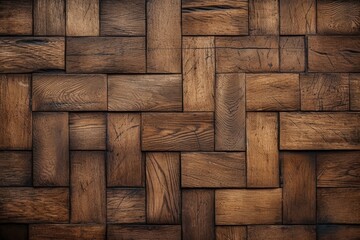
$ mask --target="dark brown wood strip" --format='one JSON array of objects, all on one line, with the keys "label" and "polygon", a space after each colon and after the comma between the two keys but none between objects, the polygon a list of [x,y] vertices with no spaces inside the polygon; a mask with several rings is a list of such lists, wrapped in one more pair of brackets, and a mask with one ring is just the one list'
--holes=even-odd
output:
[{"label": "dark brown wood strip", "polygon": [[71,240],[75,239],[92,240],[104,240],[106,235],[106,229],[104,225],[88,225],[78,224],[74,225],[70,224],[31,224],[29,227],[29,240],[41,240],[56,239]]},{"label": "dark brown wood strip", "polygon": [[10,152],[6,151],[2,151],[0,154],[0,186],[32,186],[32,155],[30,151],[12,151]]},{"label": "dark brown wood strip", "polygon": [[350,74],[350,110],[359,111],[360,111],[360,74]]},{"label": "dark brown wood strip", "polygon": [[307,225],[297,225],[293,226],[289,225],[266,225],[260,226],[248,226],[248,240],[261,240],[265,239],[270,240],[285,240],[289,239],[296,240],[316,240],[316,233],[315,226]]},{"label": "dark brown wood strip", "polygon": [[126,240],[140,239],[145,240],[181,240],[181,225],[138,225],[134,226],[114,225],[108,225],[107,234],[107,239],[112,240],[119,240],[117,239]]},{"label": "dark brown wood strip", "polygon": [[249,0],[249,27],[250,35],[279,35],[279,5],[278,0],[269,0],[265,1],[261,0]]},{"label": "dark brown wood strip", "polygon": [[0,224],[0,239],[5,240],[11,240],[15,239],[20,240],[28,240],[28,225],[24,224]]},{"label": "dark brown wood strip", "polygon": [[317,228],[317,232],[318,240],[337,240],[341,239],[352,240],[357,240],[360,235],[360,226],[356,225],[318,225]]},{"label": "dark brown wood strip", "polygon": [[32,11],[33,5],[33,0],[1,0],[0,15],[0,35],[32,35],[33,31],[32,25],[33,25]]},{"label": "dark brown wood strip", "polygon": [[66,36],[99,36],[99,0],[66,0]]},{"label": "dark brown wood strip", "polygon": [[55,0],[51,1],[47,0],[34,0],[34,35],[60,36],[65,36],[65,0]]}]

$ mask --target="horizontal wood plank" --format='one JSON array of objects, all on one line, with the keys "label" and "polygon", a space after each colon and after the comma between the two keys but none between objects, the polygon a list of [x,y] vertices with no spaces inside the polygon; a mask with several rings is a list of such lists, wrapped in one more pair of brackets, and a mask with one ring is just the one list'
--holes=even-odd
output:
[{"label": "horizontal wood plank", "polygon": [[0,17],[0,35],[31,35],[33,31],[33,19],[32,15],[33,1],[31,0],[1,0]]},{"label": "horizontal wood plank", "polygon": [[352,240],[357,240],[360,235],[360,226],[356,225],[318,225],[317,228],[317,232],[318,240],[337,240],[341,239]]},{"label": "horizontal wood plank", "polygon": [[105,239],[106,229],[104,225],[87,225],[79,224],[75,225],[67,224],[31,224],[29,227],[29,240],[39,240],[56,239],[71,240],[75,239],[92,240],[101,240]]},{"label": "horizontal wood plank", "polygon": [[107,232],[107,239],[112,240],[119,240],[117,239],[128,240],[138,239],[147,240],[181,240],[181,225],[139,225],[135,226],[113,225],[108,225]]},{"label": "horizontal wood plank", "polygon": [[216,240],[230,240],[228,239],[235,240],[246,240],[247,238],[247,230],[246,226],[216,226]]},{"label": "horizontal wood plank", "polygon": [[248,226],[248,240],[261,240],[265,239],[270,240],[287,240],[285,239],[302,240],[304,239],[309,240],[316,240],[316,233],[315,226],[307,225],[293,225],[295,226],[287,225],[266,225],[260,226]]},{"label": "horizontal wood plank", "polygon": [[0,154],[0,186],[31,186],[32,182],[32,153],[29,151],[2,151]]}]

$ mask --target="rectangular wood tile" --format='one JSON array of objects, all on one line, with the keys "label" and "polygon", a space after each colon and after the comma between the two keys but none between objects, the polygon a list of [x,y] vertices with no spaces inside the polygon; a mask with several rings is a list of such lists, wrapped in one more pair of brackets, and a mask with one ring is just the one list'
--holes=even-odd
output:
[{"label": "rectangular wood tile", "polygon": [[208,188],[245,187],[246,182],[245,153],[242,152],[236,153],[218,152],[214,153],[210,152],[206,153],[198,153],[195,152],[191,153],[181,153],[181,183],[182,187]]},{"label": "rectangular wood tile", "polygon": [[68,121],[68,112],[49,113],[43,112],[33,114],[33,172],[33,182],[35,186],[69,186],[69,144]]},{"label": "rectangular wood tile", "polygon": [[99,0],[66,0],[66,36],[99,36]]},{"label": "rectangular wood tile", "polygon": [[74,151],[70,153],[71,163],[71,223],[104,223],[106,220],[106,194],[105,163],[105,153],[98,151]]},{"label": "rectangular wood tile", "polygon": [[304,37],[300,37],[290,36],[288,37],[280,37],[280,71],[283,72],[304,72],[305,70],[305,42]]},{"label": "rectangular wood tile", "polygon": [[216,72],[219,73],[244,72],[274,72],[279,70],[279,58],[278,49],[279,51],[278,37],[274,36],[249,36],[245,37],[216,37],[215,41],[216,47]]},{"label": "rectangular wood tile", "polygon": [[107,121],[107,147],[108,151],[107,160],[107,186],[142,186],[144,177],[143,174],[144,171],[143,158],[141,151],[140,134],[140,114],[134,113],[108,113]]},{"label": "rectangular wood tile", "polygon": [[29,151],[0,151],[0,186],[32,186],[32,153]]},{"label": "rectangular wood tile", "polygon": [[145,62],[145,37],[84,37],[82,38],[67,38],[66,59],[66,71],[69,73],[144,73],[146,69]]},{"label": "rectangular wood tile", "polygon": [[24,224],[0,224],[0,239],[5,240],[11,240],[15,239],[20,240],[27,240],[28,238],[28,225]]},{"label": "rectangular wood tile", "polygon": [[94,240],[101,240],[105,239],[106,233],[106,229],[104,225],[87,225],[79,224],[75,225],[67,224],[31,224],[29,227],[29,240],[45,240],[54,238],[55,239],[71,240],[75,239]]},{"label": "rectangular wood tile", "polygon": [[0,131],[0,149],[15,150],[31,150],[32,144],[32,126],[31,103],[30,97],[31,89],[31,75],[15,74],[0,74],[0,114],[1,118]]},{"label": "rectangular wood tile", "polygon": [[31,222],[36,223],[46,222],[49,223],[66,223],[69,219],[69,192],[68,188],[34,188],[14,187],[16,188],[7,187],[5,188],[0,188],[0,222],[25,223]]},{"label": "rectangular wood tile", "polygon": [[33,32],[33,19],[32,15],[33,1],[31,0],[1,0],[0,17],[0,35],[31,35]]},{"label": "rectangular wood tile", "polygon": [[107,232],[107,239],[112,240],[119,240],[117,239],[126,240],[140,239],[145,240],[181,240],[181,225],[138,225],[134,226],[118,225],[108,225]]},{"label": "rectangular wood tile", "polygon": [[246,147],[245,131],[245,114],[246,116],[245,107],[245,74],[218,74],[216,77],[215,100],[215,147],[216,151],[244,151]]},{"label": "rectangular wood tile", "polygon": [[278,188],[276,189],[265,189],[259,190],[251,189],[224,189],[215,191],[215,220],[217,225],[238,225],[261,224],[279,224],[282,220],[282,208],[281,204],[282,196],[282,190]]},{"label": "rectangular wood tile", "polygon": [[182,233],[183,239],[207,239],[211,240],[215,239],[214,226],[214,203],[215,199],[213,190],[203,190],[183,190],[182,195]]},{"label": "rectangular wood tile", "polygon": [[55,0],[51,1],[47,0],[34,0],[34,35],[58,36],[65,36],[65,0]]},{"label": "rectangular wood tile", "polygon": [[360,126],[360,114],[356,113],[289,113],[280,113],[280,149],[285,150],[329,150],[333,149],[339,150],[343,149],[352,150],[360,149],[360,140],[359,136]]},{"label": "rectangular wood tile", "polygon": [[214,97],[215,75],[215,48],[214,37],[183,37],[183,69],[184,111],[214,111]]},{"label": "rectangular wood tile", "polygon": [[209,112],[204,112],[200,113],[146,113],[142,114],[142,150],[147,151],[212,151],[214,148],[214,132],[213,113]]},{"label": "rectangular wood tile", "polygon": [[317,228],[317,235],[319,240],[337,240],[341,239],[352,240],[357,240],[360,235],[360,226],[352,225],[318,225]]},{"label": "rectangular wood tile", "polygon": [[182,33],[185,35],[248,35],[248,1],[244,0],[228,0],[226,1],[222,0],[218,1],[210,0],[203,1],[193,0],[182,0]]},{"label": "rectangular wood tile", "polygon": [[360,111],[360,74],[350,74],[350,110],[359,111]]},{"label": "rectangular wood tile", "polygon": [[146,153],[146,175],[147,211],[147,223],[166,224],[179,224],[180,220],[180,205],[181,201],[180,196],[180,157],[179,153]]},{"label": "rectangular wood tile", "polygon": [[279,10],[278,4],[279,6],[278,0],[270,0],[266,1],[260,0],[249,0],[249,27],[250,35],[279,35]]},{"label": "rectangular wood tile", "polygon": [[32,93],[33,97],[33,111],[98,111],[107,109],[107,80],[106,75],[102,74],[96,75],[54,74],[37,74],[33,76],[33,89]]},{"label": "rectangular wood tile", "polygon": [[109,101],[108,108],[109,111],[182,111],[182,76],[178,74],[168,74],[164,75],[154,74],[149,75],[108,75],[108,97]]},{"label": "rectangular wood tile", "polygon": [[276,240],[280,239],[287,240],[285,239],[301,240],[305,239],[310,240],[316,240],[316,233],[315,226],[307,225],[292,225],[294,226],[288,225],[262,225],[257,226],[248,226],[248,240],[261,240],[265,239],[272,240]]},{"label": "rectangular wood tile", "polygon": [[247,230],[246,226],[217,226],[216,229],[216,240],[230,240],[228,239],[235,240],[246,240],[247,238]]},{"label": "rectangular wood tile", "polygon": [[247,112],[247,122],[246,120],[247,127],[246,131],[247,139],[247,187],[279,187],[279,163],[278,140],[278,114],[270,112]]}]

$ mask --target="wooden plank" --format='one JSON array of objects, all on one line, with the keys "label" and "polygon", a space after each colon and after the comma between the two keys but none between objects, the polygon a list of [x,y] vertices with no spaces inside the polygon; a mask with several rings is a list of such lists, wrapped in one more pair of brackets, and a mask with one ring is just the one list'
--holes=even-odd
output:
[{"label": "wooden plank", "polygon": [[53,1],[43,0],[34,0],[34,35],[60,36],[65,36],[65,0],[57,0]]},{"label": "wooden plank", "polygon": [[213,188],[230,187],[246,187],[245,153],[231,153],[221,152],[197,153],[181,153],[181,187],[200,187],[202,188],[207,187]]},{"label": "wooden plank", "polygon": [[304,37],[298,37],[290,36],[288,37],[280,37],[280,71],[283,72],[304,72],[305,70],[305,42]]},{"label": "wooden plank", "polygon": [[181,225],[139,225],[135,226],[113,225],[108,225],[107,232],[107,239],[112,240],[119,240],[117,239],[126,240],[140,239],[145,240],[181,240]]},{"label": "wooden plank", "polygon": [[104,225],[83,225],[79,224],[75,225],[67,224],[31,224],[29,227],[29,240],[38,240],[57,239],[70,240],[74,239],[95,240],[101,240],[105,239],[106,234],[106,230]]},{"label": "wooden plank", "polygon": [[182,190],[182,233],[183,239],[207,239],[212,240],[215,238],[214,233],[214,190]]},{"label": "wooden plank", "polygon": [[247,72],[274,72],[279,70],[279,58],[278,49],[279,51],[278,37],[274,36],[249,36],[245,37],[215,37],[216,53],[216,73]]},{"label": "wooden plank", "polygon": [[20,240],[27,240],[28,238],[28,225],[24,224],[0,224],[0,239],[5,240],[11,240],[15,239]]},{"label": "wooden plank", "polygon": [[360,139],[358,134],[360,130],[360,113],[309,113],[280,113],[280,149],[285,150],[329,150],[333,149],[340,150],[355,150],[360,149]]},{"label": "wooden plank", "polygon": [[8,187],[0,189],[0,222],[23,223],[30,223],[28,222],[37,223],[45,222],[58,223],[64,223],[68,222],[69,216],[69,190],[66,188],[41,188]]},{"label": "wooden plank", "polygon": [[182,78],[180,74],[162,75],[154,74],[156,75],[108,75],[108,100],[109,98],[108,110],[113,111],[182,111]]},{"label": "wooden plank", "polygon": [[317,173],[317,187],[360,187],[360,176],[356,173],[360,171],[360,151],[346,151],[342,152],[321,152],[317,153],[317,167],[316,165]]},{"label": "wooden plank", "polygon": [[246,111],[284,111],[299,110],[300,108],[299,74],[246,74]]},{"label": "wooden plank", "polygon": [[127,114],[123,113],[109,113],[107,119],[108,133],[107,138],[108,136],[107,175],[107,186],[143,186],[143,174],[144,168],[141,150],[140,139],[140,114],[132,113]]},{"label": "wooden plank", "polygon": [[2,50],[0,53],[0,73],[22,73],[46,70],[65,70],[65,58],[64,54],[65,50],[65,43],[63,37],[0,37],[0,47]]},{"label": "wooden plank", "polygon": [[181,73],[181,0],[154,0],[152,1],[147,1],[147,72],[152,73]]},{"label": "wooden plank", "polygon": [[85,37],[83,38],[67,38],[66,61],[66,71],[69,73],[141,73],[145,72],[145,37]]},{"label": "wooden plank", "polygon": [[300,75],[301,103],[301,110],[306,111],[349,111],[349,74],[342,74],[330,73],[324,74],[320,73],[314,74],[309,74],[304,74]]},{"label": "wooden plank", "polygon": [[246,240],[247,238],[247,231],[246,226],[217,226],[216,229],[216,240]]},{"label": "wooden plank", "polygon": [[146,198],[145,190],[139,188],[135,189],[127,189],[107,188],[107,223],[145,223],[145,196]]},{"label": "wooden plank", "polygon": [[145,36],[146,32],[146,27],[145,4],[146,6],[145,0],[138,0],[128,1],[124,0],[120,1],[114,0],[102,0],[100,3],[100,34],[103,36],[117,35],[118,36]]},{"label": "wooden plank", "polygon": [[69,118],[70,150],[106,150],[106,117],[105,113],[70,113]]},{"label": "wooden plank", "polygon": [[360,47],[360,37],[352,36],[308,36],[308,72],[360,72],[360,53],[359,55]]},{"label": "wooden plank", "polygon": [[166,224],[179,224],[180,220],[180,205],[181,201],[180,196],[180,158],[179,153],[146,153],[146,184],[147,202],[147,223]]},{"label": "wooden plank", "polygon": [[33,20],[32,16],[33,0],[1,0],[0,17],[0,35],[32,35],[33,31]]},{"label": "wooden plank", "polygon": [[182,31],[184,35],[248,35],[248,1],[244,0],[222,0],[218,1],[212,0],[201,1],[197,0],[182,0]]},{"label": "wooden plank", "polygon": [[215,220],[217,225],[237,225],[260,224],[279,224],[282,220],[282,202],[282,191],[279,187],[275,189],[264,189],[260,190],[250,189],[223,189],[215,191]]},{"label": "wooden plank", "polygon": [[350,110],[359,111],[360,111],[360,74],[350,74]]},{"label": "wooden plank", "polygon": [[66,0],[66,36],[99,36],[99,0]]},{"label": "wooden plank", "polygon": [[360,1],[346,0],[341,1],[331,0],[317,0],[317,32],[321,34],[360,34],[360,14],[359,16],[360,8]]},{"label": "wooden plank", "polygon": [[315,0],[280,0],[280,35],[295,35],[316,34],[316,4]]},{"label": "wooden plank", "polygon": [[259,225],[257,226],[248,226],[248,240],[261,240],[265,239],[270,240],[288,240],[286,239],[301,240],[305,239],[308,240],[316,240],[316,230],[315,226],[297,225],[293,226],[289,225]]},{"label": "wooden plank", "polygon": [[245,78],[245,74],[218,74],[216,77],[215,102],[215,149],[218,151],[244,151],[246,147],[245,130]]},{"label": "wooden plank", "polygon": [[316,168],[315,155],[311,153],[282,152],[282,158],[283,200],[283,224],[316,224]]},{"label": "wooden plank", "polygon": [[358,239],[360,235],[360,226],[356,225],[318,225],[317,228],[317,235],[319,240],[337,240],[341,239],[348,240],[358,240]]},{"label": "wooden plank", "polygon": [[70,152],[71,164],[71,223],[104,223],[106,220],[106,190],[105,167],[105,153],[98,151],[77,151]]},{"label": "wooden plank", "polygon": [[32,155],[30,151],[14,151],[8,152],[2,151],[0,154],[0,186],[32,186]]},{"label": "wooden plank", "polygon": [[209,112],[204,112],[200,113],[142,113],[142,150],[145,151],[212,151],[214,148],[214,136],[213,113]]},{"label": "wooden plank", "polygon": [[214,111],[214,97],[215,75],[215,48],[214,37],[183,37],[183,78],[184,100],[184,111]]},{"label": "wooden plank", "polygon": [[360,207],[359,203],[360,195],[360,189],[356,188],[317,188],[317,223],[328,223],[351,224],[360,224]]},{"label": "wooden plank", "polygon": [[0,149],[17,150],[15,149],[30,150],[32,146],[32,121],[30,97],[30,89],[31,77],[30,75],[14,74],[0,74],[0,116],[1,121],[0,128]]},{"label": "wooden plank", "polygon": [[50,113],[43,112],[33,114],[33,171],[33,182],[34,186],[69,186],[69,144],[68,121],[68,112]]},{"label": "wooden plank", "polygon": [[107,82],[106,75],[85,75],[63,74],[52,75],[48,74],[37,74],[33,76],[33,111],[98,111],[107,109]]},{"label": "wooden plank", "polygon": [[266,1],[260,0],[249,0],[249,27],[250,35],[279,35],[279,5],[278,0],[270,0]]},{"label": "wooden plank", "polygon": [[277,113],[265,112],[247,112],[247,134],[247,187],[279,187],[279,164],[278,141],[278,117]]}]

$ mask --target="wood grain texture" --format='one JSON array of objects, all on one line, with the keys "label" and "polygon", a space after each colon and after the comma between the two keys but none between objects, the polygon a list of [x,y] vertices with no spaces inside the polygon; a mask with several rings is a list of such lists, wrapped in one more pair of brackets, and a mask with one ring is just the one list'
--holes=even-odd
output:
[{"label": "wood grain texture", "polygon": [[29,240],[40,240],[57,239],[70,240],[74,239],[93,240],[101,240],[105,239],[106,234],[106,230],[105,226],[101,225],[87,225],[79,224],[75,225],[67,224],[31,224],[29,227]]},{"label": "wood grain texture", "polygon": [[106,150],[106,115],[103,113],[69,113],[69,124],[70,150]]},{"label": "wood grain texture", "polygon": [[308,36],[308,72],[360,72],[360,37],[342,36]]},{"label": "wood grain texture", "polygon": [[349,74],[339,74],[331,73],[324,74],[318,73],[316,74],[304,74],[300,75],[301,103],[301,110],[306,111],[349,111]]},{"label": "wood grain texture", "polygon": [[212,152],[206,153],[181,153],[181,186],[184,187],[206,188],[237,187],[245,187],[246,185],[245,153],[241,152],[238,153]]},{"label": "wood grain texture", "polygon": [[65,0],[34,0],[34,35],[58,36],[65,36]]},{"label": "wood grain texture", "polygon": [[357,240],[360,235],[360,228],[359,226],[349,225],[318,225],[317,230],[317,235],[319,240]]},{"label": "wood grain texture", "polygon": [[182,190],[182,233],[183,239],[195,240],[200,239],[207,239],[211,240],[215,239],[214,228],[214,190]]},{"label": "wood grain texture", "polygon": [[181,73],[181,0],[153,0],[151,1],[147,1],[147,72],[152,73]]},{"label": "wood grain texture", "polygon": [[183,69],[184,111],[214,111],[214,97],[215,75],[215,46],[214,37],[183,37]]},{"label": "wood grain texture", "polygon": [[32,153],[29,151],[0,151],[0,186],[31,186],[32,182]]},{"label": "wood grain texture", "polygon": [[274,72],[279,70],[278,37],[274,36],[246,36],[242,37],[215,37],[216,51],[216,72],[219,73],[244,72]]},{"label": "wood grain texture", "polygon": [[146,68],[145,63],[146,60],[145,55],[145,37],[85,37],[83,38],[67,38],[66,59],[66,72],[71,73],[144,73]]},{"label": "wood grain texture", "polygon": [[42,113],[34,113],[33,117],[33,182],[34,186],[69,186],[69,144],[68,121],[68,112],[48,113],[44,112]]},{"label": "wood grain texture", "polygon": [[279,35],[279,10],[278,4],[279,6],[278,0],[270,0],[266,1],[260,0],[249,0],[249,27],[250,35]]},{"label": "wood grain texture", "polygon": [[308,240],[316,240],[316,233],[315,226],[295,225],[294,226],[288,225],[266,225],[260,226],[248,226],[248,240],[260,240],[264,239],[271,240],[286,240],[290,239],[297,240],[301,240],[305,239]]},{"label": "wood grain texture", "polygon": [[93,75],[55,74],[37,74],[33,76],[33,89],[32,93],[33,97],[33,111],[92,111],[107,110],[107,79],[105,74]]},{"label": "wood grain texture", "polygon": [[146,153],[146,174],[147,214],[147,223],[166,224],[179,224],[180,220],[180,207],[181,201],[180,194],[180,158],[179,153]]},{"label": "wood grain texture", "polygon": [[360,224],[360,207],[359,203],[360,195],[360,189],[356,188],[317,188],[317,212],[318,210],[317,219],[317,223],[328,223],[351,224]]},{"label": "wood grain texture", "polygon": [[344,0],[340,1],[332,0],[317,0],[317,32],[321,34],[360,34],[360,2],[355,0]]},{"label": "wood grain texture", "polygon": [[295,35],[316,34],[316,0],[280,0],[280,35]]},{"label": "wood grain texture", "polygon": [[350,82],[350,110],[360,111],[360,74],[350,74],[350,78],[349,76]]},{"label": "wood grain texture", "polygon": [[209,112],[204,112],[200,113],[142,113],[142,150],[145,151],[212,151],[214,148],[214,136],[213,113]]},{"label": "wood grain texture", "polygon": [[316,168],[317,172],[317,187],[360,187],[360,151],[353,151],[351,152],[345,151],[343,152],[323,152],[317,153],[317,164]]},{"label": "wood grain texture", "polygon": [[178,74],[169,74],[163,75],[153,74],[151,75],[108,75],[108,97],[109,101],[108,108],[109,111],[182,111],[182,76]]},{"label": "wood grain texture", "polygon": [[283,152],[282,157],[283,200],[283,224],[316,224],[316,164],[315,155],[311,153],[303,153]]},{"label": "wood grain texture", "polygon": [[33,32],[33,20],[32,16],[33,0],[1,0],[0,13],[0,35],[31,35]]},{"label": "wood grain texture", "polygon": [[182,0],[182,33],[185,35],[248,35],[248,2],[245,0],[208,0],[204,1],[194,0]]},{"label": "wood grain texture", "polygon": [[300,108],[299,74],[246,74],[246,111],[284,111],[299,110]]},{"label": "wood grain texture", "polygon": [[99,0],[66,0],[66,36],[99,36]]},{"label": "wood grain texture", "polygon": [[247,139],[247,187],[279,187],[279,162],[278,139],[278,117],[277,113],[265,112],[248,112],[246,121],[247,127],[246,131]]},{"label": "wood grain texture", "polygon": [[216,229],[216,240],[246,240],[247,238],[247,228],[244,226],[217,226]]},{"label": "wood grain texture", "polygon": [[0,128],[0,149],[17,150],[30,150],[32,146],[32,121],[30,97],[31,87],[31,75],[15,74],[0,74],[0,116],[1,121]]},{"label": "wood grain texture", "polygon": [[131,240],[135,239],[150,240],[181,240],[181,225],[139,225],[135,226],[113,225],[109,225],[107,229],[107,239],[112,240]]},{"label": "wood grain texture", "polygon": [[2,49],[0,52],[0,73],[22,73],[46,70],[65,70],[65,58],[64,54],[65,50],[65,45],[64,38],[60,37],[0,37],[0,48]]},{"label": "wood grain texture", "polygon": [[116,188],[107,188],[107,223],[145,223],[145,207],[146,195],[144,189],[135,189],[128,188],[124,189]]},{"label": "wood grain texture", "polygon": [[100,3],[100,34],[103,36],[117,35],[118,36],[144,36],[146,33],[146,18],[145,14],[146,0],[135,0],[131,1],[123,0],[102,0]]},{"label": "wood grain texture", "polygon": [[70,218],[71,223],[104,223],[106,220],[106,194],[105,163],[105,153],[98,151],[74,151],[70,153],[71,163],[71,220]]},{"label": "wood grain texture", "polygon": [[108,113],[107,133],[108,143],[107,150],[108,148],[107,163],[107,186],[143,186],[144,172],[143,157],[141,152],[140,133],[140,114],[132,113],[127,114],[125,113]]},{"label": "wood grain texture", "polygon": [[360,149],[360,140],[359,136],[360,126],[360,114],[356,113],[313,113],[309,112],[307,113],[280,113],[280,149],[285,150],[330,150],[334,149],[339,150],[355,150]]},{"label": "wood grain texture", "polygon": [[5,240],[11,240],[15,239],[20,240],[27,240],[28,238],[28,225],[24,224],[0,224],[0,239]]},{"label": "wood grain texture", "polygon": [[290,36],[288,37],[280,37],[280,71],[283,72],[304,72],[305,70],[305,42],[304,37],[298,37]]},{"label": "wood grain texture", "polygon": [[51,223],[64,223],[68,222],[69,216],[69,190],[66,188],[31,188],[17,187],[15,188],[7,187],[0,189],[0,222],[25,223],[31,222],[36,223],[46,222]]},{"label": "wood grain texture", "polygon": [[[216,225],[232,225],[265,224],[276,224],[281,223],[282,217],[282,208],[281,204],[282,196],[282,191],[279,187],[275,189],[250,190],[248,189],[223,189],[215,191],[215,217]],[[252,213],[256,212],[256,214]]]},{"label": "wood grain texture", "polygon": [[218,74],[216,77],[215,100],[215,147],[216,151],[244,151],[246,147],[245,130],[245,114],[246,116],[245,107],[245,74]]}]

